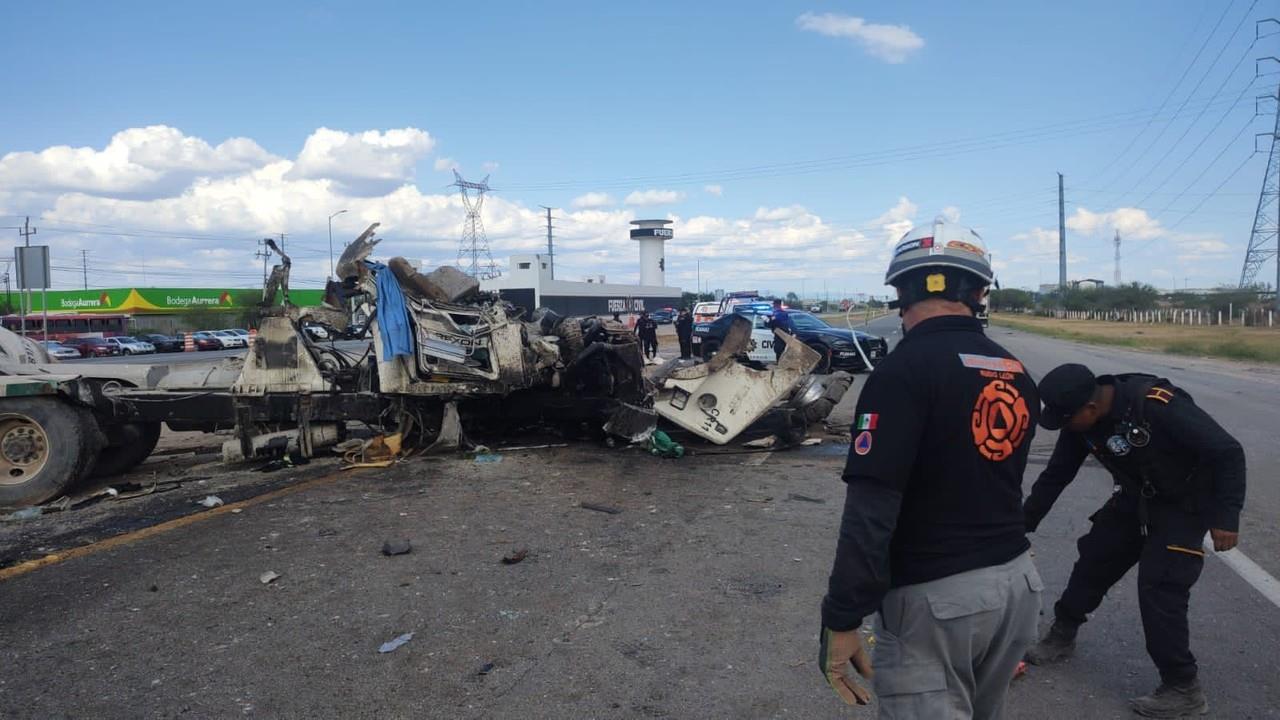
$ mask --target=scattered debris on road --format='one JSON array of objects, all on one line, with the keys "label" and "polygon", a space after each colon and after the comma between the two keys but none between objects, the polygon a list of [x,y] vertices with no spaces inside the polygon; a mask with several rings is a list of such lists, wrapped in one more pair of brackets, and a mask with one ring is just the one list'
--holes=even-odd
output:
[{"label": "scattered debris on road", "polygon": [[261,574],[259,577],[260,582],[265,585],[273,583],[282,576],[278,573],[270,570]]},{"label": "scattered debris on road", "polygon": [[586,509],[613,515],[620,514],[623,510],[617,507],[589,502],[580,502],[579,507]]},{"label": "scattered debris on road", "polygon": [[410,553],[412,549],[411,543],[407,538],[400,540],[386,540],[383,545],[381,551],[384,556],[396,556]]},{"label": "scattered debris on road", "polygon": [[380,645],[378,649],[379,653],[384,654],[392,652],[406,644],[413,639],[415,632],[409,632],[398,636],[391,640]]},{"label": "scattered debris on road", "polygon": [[826,504],[826,499],[817,498],[795,493],[788,493],[788,500],[820,504]]},{"label": "scattered debris on road", "polygon": [[528,548],[521,548],[505,555],[501,559],[501,563],[505,565],[512,565],[517,564],[526,559],[529,553]]},{"label": "scattered debris on road", "polygon": [[215,495],[208,495],[197,503],[203,507],[210,509],[224,505],[223,499]]}]

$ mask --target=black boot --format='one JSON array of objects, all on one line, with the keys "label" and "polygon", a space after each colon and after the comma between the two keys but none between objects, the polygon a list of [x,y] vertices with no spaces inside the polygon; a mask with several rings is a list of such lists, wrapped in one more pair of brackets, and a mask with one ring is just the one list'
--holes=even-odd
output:
[{"label": "black boot", "polygon": [[1025,660],[1032,665],[1042,666],[1055,664],[1071,657],[1075,649],[1075,640],[1079,625],[1072,625],[1059,619],[1054,621],[1044,638],[1026,653]]},{"label": "black boot", "polygon": [[1162,683],[1152,694],[1130,700],[1131,707],[1138,715],[1155,718],[1175,718],[1207,714],[1208,710],[1207,700],[1197,678],[1177,683]]}]

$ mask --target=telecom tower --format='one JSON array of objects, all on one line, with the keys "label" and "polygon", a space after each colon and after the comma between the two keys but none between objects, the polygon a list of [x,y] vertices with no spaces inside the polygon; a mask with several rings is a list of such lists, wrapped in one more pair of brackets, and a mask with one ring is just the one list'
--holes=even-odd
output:
[{"label": "telecom tower", "polygon": [[[1271,134],[1271,147],[1266,172],[1264,176],[1249,244],[1242,270],[1239,286],[1244,288],[1252,285],[1261,267],[1268,259],[1277,258],[1277,288],[1280,288],[1280,259],[1277,252],[1277,240],[1280,228],[1280,167],[1280,147],[1277,143],[1277,138],[1280,134],[1280,107],[1277,107],[1275,126]],[[1277,293],[1277,307],[1280,308],[1280,293]]]},{"label": "telecom tower", "polygon": [[[488,183],[488,175],[478,183],[465,181],[455,168],[454,173],[456,180],[453,186],[458,187],[467,213],[463,228],[457,259],[457,266],[469,275],[478,279],[492,279],[501,275],[491,256],[481,217],[481,213],[485,193],[490,190]],[[469,191],[475,191],[474,197]]]},{"label": "telecom tower", "polygon": [[1114,240],[1115,257],[1114,260],[1114,284],[1117,288],[1122,284],[1121,263],[1121,237],[1119,231],[1116,229]]}]

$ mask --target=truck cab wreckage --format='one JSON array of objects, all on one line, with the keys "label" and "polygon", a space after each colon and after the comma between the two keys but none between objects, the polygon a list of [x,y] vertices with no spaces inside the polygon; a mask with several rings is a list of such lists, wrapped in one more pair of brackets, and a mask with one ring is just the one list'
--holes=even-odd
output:
[{"label": "truck cab wreckage", "polygon": [[[790,341],[777,366],[769,368],[740,361],[750,340],[751,322],[735,323],[719,354],[706,363],[673,360],[647,378],[637,338],[624,326],[596,318],[562,317],[550,310],[521,308],[480,290],[477,280],[448,265],[422,275],[402,258],[371,262],[376,222],[346,248],[320,307],[296,307],[289,300],[290,257],[273,246],[280,259],[264,286],[258,331],[244,357],[156,365],[53,362],[35,342],[0,329],[0,506],[34,505],[56,497],[86,477],[116,475],[143,461],[155,447],[163,423],[173,430],[234,431],[222,450],[226,462],[291,454],[310,458],[363,425],[365,434],[398,435],[403,447],[429,452],[473,448],[467,436],[505,436],[533,426],[551,427],[568,436],[614,436],[633,442],[646,442],[661,419],[715,444],[726,444],[769,414],[784,438],[825,417],[851,383],[848,375],[810,376],[821,357],[802,343]],[[305,328],[318,323],[337,335],[370,338],[361,352],[314,340]],[[367,308],[369,316],[357,325],[350,321],[353,307]]]}]

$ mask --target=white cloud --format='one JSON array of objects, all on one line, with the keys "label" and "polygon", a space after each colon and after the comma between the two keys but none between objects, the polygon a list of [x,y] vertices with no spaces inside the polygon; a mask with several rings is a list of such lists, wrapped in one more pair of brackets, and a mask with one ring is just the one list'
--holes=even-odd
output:
[{"label": "white cloud", "polygon": [[961,218],[960,208],[954,206],[948,206],[943,208],[940,214],[948,223],[959,223]]},{"label": "white cloud", "polygon": [[627,205],[636,206],[648,206],[677,203],[684,199],[683,193],[672,190],[649,189],[641,191],[634,191],[627,195],[623,202]]},{"label": "white cloud", "polygon": [[321,127],[308,137],[296,161],[288,173],[288,180],[326,179],[336,182],[346,191],[355,195],[376,195],[412,181],[416,163],[433,149],[435,142],[427,132],[416,128],[393,129],[382,132],[374,130],[354,134]]},{"label": "white cloud", "polygon": [[434,162],[434,169],[437,171],[447,171],[459,169],[460,165],[456,161],[451,158],[445,157],[439,157]]},{"label": "white cloud", "polygon": [[482,169],[487,173],[491,173],[496,171],[500,167],[499,163],[492,161],[487,161],[482,164]]},{"label": "white cloud", "polygon": [[1096,213],[1080,206],[1066,221],[1067,228],[1089,236],[1113,234],[1118,229],[1123,239],[1147,240],[1162,236],[1166,233],[1158,221],[1152,218],[1143,210],[1136,208],[1120,208],[1107,212]]},{"label": "white cloud", "polygon": [[704,186],[704,191],[709,194],[719,197],[723,195],[723,186],[716,184],[710,184]]},{"label": "white cloud", "polygon": [[231,138],[214,147],[202,139],[187,136],[175,128],[157,125],[126,130],[116,133],[102,150],[86,147],[54,146],[39,152],[10,152],[0,158],[0,190],[35,192],[80,192],[94,194],[154,196],[179,189],[197,177],[213,177],[247,170],[275,159],[253,141],[245,138]]},{"label": "white cloud", "polygon": [[798,28],[831,37],[849,38],[858,43],[869,55],[893,64],[905,62],[911,54],[925,46],[924,40],[905,25],[890,25],[870,23],[863,18],[833,13],[816,14],[808,12],[796,18]]},{"label": "white cloud", "polygon": [[572,207],[579,208],[597,208],[609,206],[614,204],[614,200],[609,194],[601,192],[588,192],[573,199],[571,202]]}]

